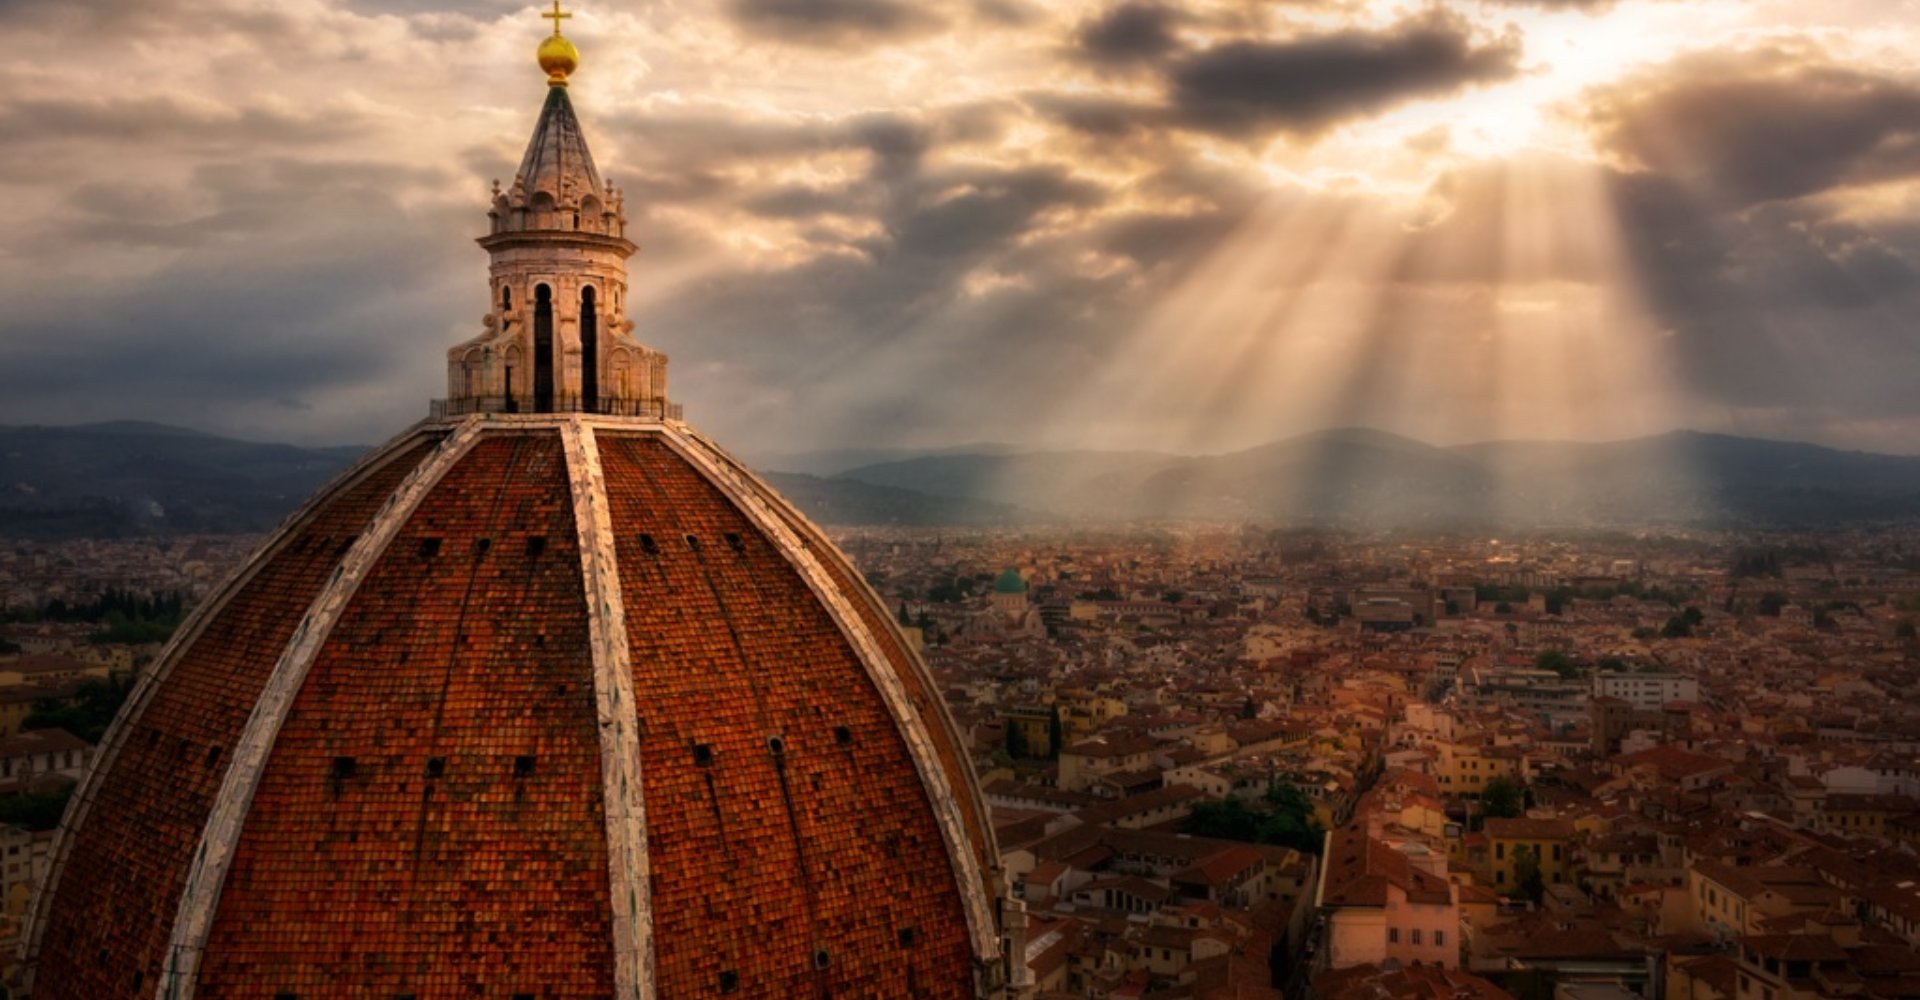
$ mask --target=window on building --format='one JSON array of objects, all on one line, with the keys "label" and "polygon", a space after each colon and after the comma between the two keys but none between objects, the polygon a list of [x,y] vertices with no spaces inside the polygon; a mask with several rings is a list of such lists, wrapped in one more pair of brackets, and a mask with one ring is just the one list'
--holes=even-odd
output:
[{"label": "window on building", "polygon": [[1391,945],[1399,943],[1399,929],[1390,927],[1388,930],[1388,941]]},{"label": "window on building", "polygon": [[1422,929],[1416,928],[1410,931],[1410,943],[1413,945],[1421,945],[1423,942],[1423,933]]},{"label": "window on building", "polygon": [[1442,930],[1435,930],[1433,937],[1433,944],[1437,947],[1445,945],[1445,932]]}]

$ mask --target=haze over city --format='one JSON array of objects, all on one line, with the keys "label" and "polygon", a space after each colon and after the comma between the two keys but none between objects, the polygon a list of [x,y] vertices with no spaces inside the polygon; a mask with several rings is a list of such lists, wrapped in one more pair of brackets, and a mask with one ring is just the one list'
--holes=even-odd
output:
[{"label": "haze over city", "polygon": [[[586,53],[577,98],[601,166],[629,195],[635,335],[674,357],[676,394],[702,427],[746,452],[1001,441],[1027,446],[1226,451],[1326,427],[1373,426],[1441,444],[1504,438],[1614,439],[1684,427],[1911,454],[1920,424],[1916,202],[1920,109],[1914,3],[1651,0],[1452,3],[1032,2],[1025,0],[733,0],[585,5],[567,25]],[[380,441],[417,418],[442,385],[441,349],[476,334],[485,305],[475,247],[490,180],[510,181],[539,84],[525,72],[526,5],[507,3],[76,0],[0,5],[13,56],[0,73],[0,189],[11,209],[0,247],[0,423],[152,419],[257,439],[328,445]]]}]

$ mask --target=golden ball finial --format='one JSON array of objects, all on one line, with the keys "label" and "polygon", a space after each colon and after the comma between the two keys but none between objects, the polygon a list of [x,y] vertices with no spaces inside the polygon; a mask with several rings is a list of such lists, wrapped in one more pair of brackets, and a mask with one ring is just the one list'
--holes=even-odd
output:
[{"label": "golden ball finial", "polygon": [[575,46],[560,33],[560,21],[574,16],[562,11],[559,0],[554,0],[552,12],[540,15],[554,22],[554,33],[542,42],[537,52],[537,58],[540,68],[547,73],[549,85],[566,87],[569,75],[578,68],[579,54]]}]

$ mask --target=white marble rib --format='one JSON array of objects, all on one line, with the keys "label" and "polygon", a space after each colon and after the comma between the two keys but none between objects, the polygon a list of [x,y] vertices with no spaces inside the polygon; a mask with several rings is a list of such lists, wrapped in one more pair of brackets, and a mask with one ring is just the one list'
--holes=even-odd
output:
[{"label": "white marble rib", "polygon": [[480,436],[483,420],[467,420],[407,477],[360,536],[315,599],[284,650],[241,735],[188,872],[156,995],[161,1000],[189,1000],[194,992],[199,964],[248,811],[274,744],[311,667],[333,627],[364,578],[432,488],[468,452]]},{"label": "white marble rib", "polygon": [[142,675],[110,726],[92,764],[82,777],[52,844],[47,878],[37,888],[22,937],[22,960],[29,989],[51,905],[78,829],[90,811],[101,785],[117,758],[129,731],[150,703],[155,692],[171,674],[180,654],[194,643],[202,633],[268,562],[271,555],[290,542],[314,512],[344,487],[398,456],[428,429],[417,423],[384,445],[367,453],[319,490],[279,526],[220,587],[211,598],[195,609],[170,639],[149,670]]},{"label": "white marble rib", "polygon": [[978,959],[995,960],[1001,954],[1001,944],[984,876],[970,843],[956,797],[961,791],[952,785],[926,729],[878,641],[823,566],[761,495],[768,487],[715,455],[718,449],[680,428],[666,427],[659,432],[662,439],[730,499],[774,543],[833,617],[885,701],[914,761],[944,839]]},{"label": "white marble rib", "polygon": [[611,893],[615,989],[616,997],[653,1000],[656,990],[650,891],[650,866],[637,718],[624,606],[605,480],[593,428],[576,417],[562,425],[590,622],[594,688],[600,745]]}]

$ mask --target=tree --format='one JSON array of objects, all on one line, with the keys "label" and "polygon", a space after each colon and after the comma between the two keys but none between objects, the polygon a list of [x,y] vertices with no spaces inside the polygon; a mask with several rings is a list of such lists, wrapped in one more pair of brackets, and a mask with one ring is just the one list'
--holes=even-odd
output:
[{"label": "tree", "polygon": [[1249,695],[1246,699],[1241,708],[1239,716],[1242,719],[1253,719],[1257,716],[1258,710],[1257,704],[1253,698]]},{"label": "tree", "polygon": [[1910,640],[1915,639],[1917,634],[1916,623],[1911,620],[1903,620],[1896,627],[1896,637],[1903,639]]},{"label": "tree", "polygon": [[1283,782],[1274,784],[1260,800],[1258,809],[1239,798],[1196,803],[1181,824],[1181,832],[1190,835],[1288,847],[1305,853],[1318,854],[1322,845],[1323,829],[1315,817],[1312,801],[1295,786]]},{"label": "tree", "polygon": [[914,623],[905,601],[904,600],[899,603],[896,617],[898,624],[904,627],[912,627]]},{"label": "tree", "polygon": [[1263,842],[1292,848],[1303,853],[1318,854],[1322,847],[1324,829],[1316,818],[1314,804],[1301,789],[1291,783],[1279,782],[1271,785],[1262,800],[1269,809],[1269,818],[1262,830]]},{"label": "tree", "polygon": [[1538,855],[1530,845],[1520,844],[1515,847],[1513,854],[1515,882],[1518,894],[1537,904],[1543,900],[1545,889],[1545,882],[1541,870]]},{"label": "tree", "polygon": [[1684,617],[1676,615],[1669,618],[1659,633],[1664,637],[1670,639],[1691,637],[1691,626]]},{"label": "tree", "polygon": [[59,825],[75,786],[70,785],[56,790],[26,793],[0,797],[0,823],[22,826],[31,831],[38,832],[53,830]]},{"label": "tree", "polygon": [[1524,805],[1524,791],[1521,786],[1510,778],[1498,777],[1487,783],[1480,796],[1485,818],[1514,818],[1520,816]]},{"label": "tree", "polygon": [[1536,669],[1554,672],[1563,678],[1571,678],[1579,675],[1579,668],[1569,655],[1559,650],[1545,650],[1536,657]]},{"label": "tree", "polygon": [[36,703],[34,709],[21,723],[22,730],[60,728],[90,743],[98,744],[132,689],[134,681],[130,675],[111,675],[106,680],[83,680],[69,699],[44,699]]},{"label": "tree", "polygon": [[1767,592],[1760,597],[1757,607],[1757,613],[1762,616],[1777,617],[1781,614],[1782,609],[1789,603],[1788,599],[1784,594],[1777,592]]},{"label": "tree", "polygon": [[1009,719],[1004,724],[1003,740],[1007,754],[1015,760],[1024,759],[1028,756],[1028,750],[1024,727],[1016,720]]},{"label": "tree", "polygon": [[1048,724],[1049,758],[1057,761],[1062,751],[1062,745],[1064,738],[1063,726],[1059,710],[1056,705],[1051,711]]}]

